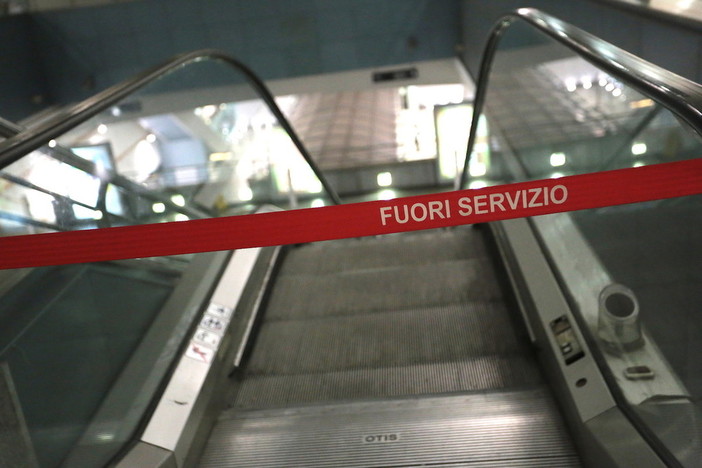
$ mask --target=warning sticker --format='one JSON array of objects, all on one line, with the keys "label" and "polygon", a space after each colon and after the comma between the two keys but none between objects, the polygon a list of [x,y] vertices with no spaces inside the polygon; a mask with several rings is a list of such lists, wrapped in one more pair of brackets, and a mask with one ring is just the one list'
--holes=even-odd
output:
[{"label": "warning sticker", "polygon": [[217,304],[213,302],[208,306],[207,313],[224,319],[229,320],[234,312],[232,308]]},{"label": "warning sticker", "polygon": [[186,352],[186,357],[208,364],[211,363],[215,354],[215,351],[202,345],[197,343],[191,342]]},{"label": "warning sticker", "polygon": [[212,348],[216,350],[221,340],[221,336],[217,334],[202,328],[198,328],[193,337],[193,340]]}]

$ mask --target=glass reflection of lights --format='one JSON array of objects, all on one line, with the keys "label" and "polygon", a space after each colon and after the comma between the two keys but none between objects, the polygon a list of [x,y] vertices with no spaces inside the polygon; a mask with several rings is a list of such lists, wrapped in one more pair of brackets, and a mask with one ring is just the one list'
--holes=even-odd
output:
[{"label": "glass reflection of lights", "polygon": [[88,140],[90,144],[96,145],[103,142],[104,140],[104,136],[98,132],[94,134]]},{"label": "glass reflection of lights", "polygon": [[564,175],[564,174],[560,172],[555,172],[550,175],[551,180],[552,179],[557,179],[565,176]]},{"label": "glass reflection of lights", "polygon": [[488,186],[487,182],[483,180],[474,180],[469,183],[468,188],[471,189],[479,189],[484,188]]},{"label": "glass reflection of lights", "polygon": [[635,109],[651,107],[654,105],[654,101],[650,99],[641,99],[639,100],[630,102],[629,105],[631,109]]},{"label": "glass reflection of lights", "polygon": [[157,170],[161,162],[160,154],[156,148],[145,140],[140,140],[134,149],[130,161],[133,166],[133,178],[138,181],[141,182],[147,179],[153,172]]},{"label": "glass reflection of lights", "polygon": [[394,190],[390,189],[385,189],[380,191],[377,195],[377,199],[380,200],[389,200],[393,199],[397,197],[397,193]]},{"label": "glass reflection of lights", "polygon": [[233,155],[232,152],[214,152],[209,155],[209,160],[212,162],[227,161],[233,159]]},{"label": "glass reflection of lights", "polygon": [[183,195],[179,194],[175,194],[170,197],[170,198],[172,202],[178,206],[182,207],[185,206],[185,199]]},{"label": "glass reflection of lights", "polygon": [[481,162],[473,158],[471,158],[469,165],[469,174],[474,177],[478,177],[483,176],[487,173],[487,165],[483,162]]},{"label": "glass reflection of lights", "polygon": [[241,186],[237,191],[237,193],[239,200],[244,201],[249,201],[253,199],[253,193],[252,189],[248,186]]},{"label": "glass reflection of lights", "polygon": [[152,211],[159,214],[165,212],[166,208],[165,204],[160,202],[159,202],[152,204]]},{"label": "glass reflection of lights", "polygon": [[312,208],[318,208],[323,207],[325,206],[325,202],[324,200],[320,198],[315,198],[317,199],[312,200],[311,205]]},{"label": "glass reflection of lights", "polygon": [[177,213],[179,214],[176,214],[174,220],[178,222],[184,221],[188,221],[189,219],[190,218],[186,215],[181,213]]},{"label": "glass reflection of lights", "polygon": [[96,440],[100,442],[109,442],[115,439],[115,434],[111,433],[100,433],[96,435]]}]

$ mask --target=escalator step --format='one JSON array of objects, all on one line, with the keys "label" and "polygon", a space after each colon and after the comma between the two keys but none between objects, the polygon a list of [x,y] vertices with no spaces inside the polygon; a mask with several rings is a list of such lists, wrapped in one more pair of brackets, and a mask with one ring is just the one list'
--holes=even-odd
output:
[{"label": "escalator step", "polygon": [[379,311],[462,302],[501,300],[502,296],[492,266],[487,259],[465,259],[439,262],[408,267],[401,266],[360,270],[335,274],[317,275],[281,275],[278,279],[265,316],[266,320],[289,319]]},{"label": "escalator step", "polygon": [[366,269],[404,265],[418,265],[440,261],[473,258],[484,258],[489,256],[479,231],[463,226],[456,229],[423,231],[411,233],[388,235],[358,239],[350,239],[306,244],[290,250],[280,274],[314,274],[335,273],[358,269]]},{"label": "escalator step", "polygon": [[215,427],[200,464],[200,468],[302,466],[307,467],[430,466],[511,467],[577,467],[579,463],[564,426],[547,391],[541,388],[527,390],[383,401],[226,413]]},{"label": "escalator step", "polygon": [[323,372],[362,368],[376,368],[450,361],[496,354],[509,355],[529,352],[526,337],[519,337],[503,303],[480,302],[447,305],[386,312],[326,317],[303,320],[281,320],[264,323],[258,335],[253,354],[246,368],[247,374],[289,374]]},{"label": "escalator step", "polygon": [[237,408],[271,408],[323,402],[433,394],[509,388],[534,385],[541,383],[541,376],[530,355],[516,355],[503,356],[492,355],[453,361],[378,368],[292,375],[247,375],[230,405]]}]

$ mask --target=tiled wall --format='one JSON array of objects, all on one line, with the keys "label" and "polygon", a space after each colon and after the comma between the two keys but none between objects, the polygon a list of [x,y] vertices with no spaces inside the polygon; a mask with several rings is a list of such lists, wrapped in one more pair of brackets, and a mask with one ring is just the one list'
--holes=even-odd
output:
[{"label": "tiled wall", "polygon": [[455,43],[464,42],[469,65],[475,70],[490,25],[501,13],[520,6],[535,6],[556,15],[647,59],[697,81],[702,81],[701,40],[696,32],[617,10],[588,0],[307,0],[135,0],[130,2],[68,10],[49,11],[25,17],[2,18],[0,29],[3,51],[0,55],[0,116],[15,119],[36,112],[42,106],[30,103],[32,96],[43,95],[48,102],[67,103],[86,97],[178,53],[199,48],[218,48],[238,57],[267,79],[281,78],[453,56]]},{"label": "tiled wall", "polygon": [[134,0],[23,0],[23,5],[31,11],[40,11],[72,8],[101,5],[118,3],[130,1],[136,1]]},{"label": "tiled wall", "polygon": [[0,117],[12,120],[17,120],[38,111],[44,106],[40,103],[32,102],[45,93],[46,86],[39,62],[35,60],[36,54],[31,38],[31,25],[28,18],[22,16],[0,17],[0,42],[2,48],[0,52]]},{"label": "tiled wall", "polygon": [[459,37],[459,0],[142,0],[133,2],[98,7],[48,12],[34,15],[34,31],[52,98],[59,102],[73,101],[126,78],[175,54],[200,48],[215,48],[224,50],[245,62],[266,79],[282,78],[452,56]]}]

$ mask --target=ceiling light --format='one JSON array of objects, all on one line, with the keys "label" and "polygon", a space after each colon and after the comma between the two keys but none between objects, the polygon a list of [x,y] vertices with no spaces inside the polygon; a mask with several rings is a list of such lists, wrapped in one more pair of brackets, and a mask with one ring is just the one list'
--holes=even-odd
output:
[{"label": "ceiling light", "polygon": [[224,161],[231,160],[233,156],[231,152],[214,152],[209,155],[209,158],[211,162]]},{"label": "ceiling light", "polygon": [[473,177],[479,177],[484,176],[487,172],[487,167],[485,163],[481,162],[471,159],[469,165],[469,174]]},{"label": "ceiling light", "polygon": [[631,148],[631,151],[633,155],[641,155],[646,153],[647,151],[647,145],[644,143],[634,143]]},{"label": "ceiling light", "polygon": [[631,109],[635,109],[651,107],[654,105],[654,101],[651,99],[646,98],[648,99],[641,99],[636,101],[632,101],[629,105]]},{"label": "ceiling light", "polygon": [[550,156],[550,163],[552,167],[557,167],[562,166],[564,165],[566,161],[566,157],[565,153],[561,152],[555,152],[557,153],[552,153]]},{"label": "ceiling light", "polygon": [[186,201],[183,195],[179,194],[175,194],[170,197],[170,198],[172,202],[178,206],[182,207],[185,206]]},{"label": "ceiling light", "polygon": [[237,193],[239,200],[244,201],[249,201],[253,199],[253,192],[251,188],[247,186],[243,186],[238,189]]},{"label": "ceiling light", "polygon": [[391,186],[393,181],[391,172],[381,172],[379,173],[378,173],[376,178],[377,182],[378,187],[387,187]]}]

